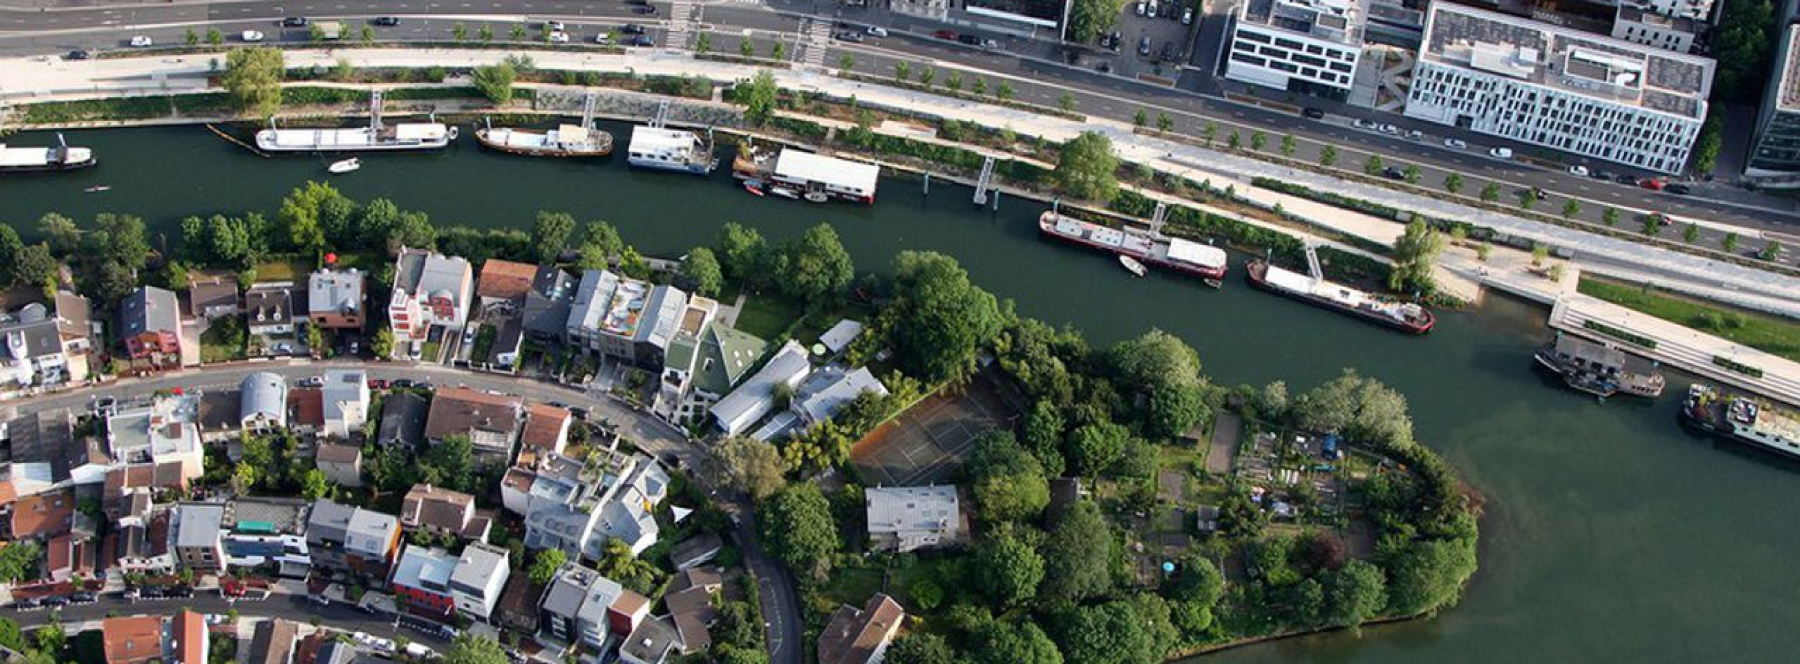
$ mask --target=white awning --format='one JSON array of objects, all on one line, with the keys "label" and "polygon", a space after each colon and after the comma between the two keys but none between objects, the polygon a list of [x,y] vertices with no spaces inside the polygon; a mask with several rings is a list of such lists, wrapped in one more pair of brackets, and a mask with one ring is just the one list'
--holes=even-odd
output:
[{"label": "white awning", "polygon": [[1167,256],[1172,260],[1205,267],[1221,267],[1227,264],[1227,256],[1224,250],[1217,247],[1177,238],[1171,238]]},{"label": "white awning", "polygon": [[800,182],[814,182],[844,190],[871,195],[875,191],[879,175],[879,165],[828,157],[785,147],[778,157],[774,172],[778,179]]}]

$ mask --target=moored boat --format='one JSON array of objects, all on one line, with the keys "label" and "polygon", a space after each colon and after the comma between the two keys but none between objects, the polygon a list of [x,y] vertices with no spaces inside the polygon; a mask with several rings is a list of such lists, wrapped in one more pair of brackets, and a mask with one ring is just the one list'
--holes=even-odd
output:
[{"label": "moored boat", "polygon": [[793,190],[809,202],[820,203],[835,199],[872,205],[879,182],[880,165],[871,163],[828,156],[787,147],[775,149],[746,142],[733,160],[733,176],[742,179],[755,179]]},{"label": "moored boat", "polygon": [[89,193],[100,193],[109,191],[113,188],[108,185],[94,185],[84,188],[84,192]]},{"label": "moored boat", "polygon": [[1800,459],[1800,411],[1754,397],[1730,392],[1712,385],[1693,383],[1679,413],[1681,422],[1699,430],[1794,459]]},{"label": "moored boat", "polygon": [[1426,334],[1435,325],[1435,315],[1419,304],[1382,299],[1360,290],[1326,280],[1319,276],[1309,276],[1270,265],[1267,261],[1259,259],[1250,262],[1246,267],[1247,277],[1253,286],[1303,301],[1316,304],[1397,330],[1414,334]]},{"label": "moored boat", "polygon": [[371,118],[366,127],[281,129],[271,119],[269,127],[256,133],[254,141],[256,148],[264,152],[289,153],[300,152],[408,151],[433,150],[446,147],[458,137],[459,129],[439,122],[405,122],[388,125],[383,123],[381,93],[377,91],[371,94]]},{"label": "moored boat", "polygon": [[1130,256],[1122,254],[1118,256],[1119,263],[1128,271],[1136,277],[1143,277],[1147,275],[1148,270],[1143,264]]},{"label": "moored boat", "polygon": [[712,142],[691,131],[649,126],[635,126],[628,147],[628,163],[633,167],[680,172],[698,175],[710,174],[718,163]]},{"label": "moored boat", "polygon": [[9,146],[0,142],[0,173],[54,172],[76,170],[97,165],[97,160],[91,148],[67,146],[62,136],[58,134],[58,145],[45,147],[29,146],[25,147]]},{"label": "moored boat", "polygon": [[332,163],[328,167],[328,171],[333,174],[344,174],[356,171],[360,169],[361,165],[360,159],[356,158],[351,158]]},{"label": "moored boat", "polygon": [[1649,398],[1659,397],[1665,388],[1666,380],[1653,363],[1627,354],[1621,349],[1570,335],[1560,334],[1547,343],[1533,355],[1537,364],[1556,374],[1571,388],[1604,398],[1620,394]]},{"label": "moored boat", "polygon": [[612,154],[614,142],[611,134],[604,131],[571,124],[564,124],[555,129],[540,131],[504,127],[500,128],[484,127],[476,130],[475,135],[477,141],[485,147],[506,153],[527,156],[570,158],[603,157]]},{"label": "moored boat", "polygon": [[1219,287],[1228,266],[1228,255],[1220,248],[1179,238],[1168,237],[1151,231],[1131,228],[1115,228],[1074,218],[1052,210],[1040,215],[1038,226],[1041,234],[1070,243],[1134,259],[1145,266],[1153,266],[1201,278],[1208,286]]}]

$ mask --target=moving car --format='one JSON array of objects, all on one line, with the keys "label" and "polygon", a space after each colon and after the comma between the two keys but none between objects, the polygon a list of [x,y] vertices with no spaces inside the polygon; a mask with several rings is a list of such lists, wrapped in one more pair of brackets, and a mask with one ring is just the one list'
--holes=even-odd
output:
[{"label": "moving car", "polygon": [[605,32],[595,35],[595,44],[607,45],[612,43],[610,34]]},{"label": "moving car", "polygon": [[639,34],[633,36],[627,41],[627,45],[638,47],[654,47],[654,42],[648,35]]},{"label": "moving car", "polygon": [[956,39],[958,42],[968,45],[979,45],[983,42],[979,36],[971,34],[959,34]]},{"label": "moving car", "polygon": [[841,41],[856,43],[860,43],[864,41],[864,33],[853,31],[844,31],[837,34],[836,38]]},{"label": "moving car", "polygon": [[1326,113],[1322,109],[1308,107],[1303,109],[1302,115],[1307,118],[1317,120],[1325,119]]},{"label": "moving car", "polygon": [[240,35],[241,40],[248,43],[262,42],[265,36],[262,32],[254,30],[245,30]]},{"label": "moving car", "polygon": [[547,38],[550,43],[556,43],[560,44],[569,43],[570,37],[568,33],[560,31],[554,31],[549,34]]},{"label": "moving car", "polygon": [[1454,138],[1447,138],[1443,141],[1443,145],[1448,148],[1455,149],[1467,149],[1467,144],[1462,140]]},{"label": "moving car", "polygon": [[1687,195],[1691,193],[1691,189],[1687,185],[1681,184],[1669,184],[1664,187],[1664,191],[1667,193],[1679,195]]},{"label": "moving car", "polygon": [[1513,155],[1513,151],[1509,148],[1505,147],[1495,147],[1489,150],[1489,155],[1495,158],[1502,159],[1511,159]]},{"label": "moving car", "polygon": [[1634,184],[1637,182],[1637,178],[1629,174],[1619,174],[1613,178],[1614,182],[1621,184]]},{"label": "moving car", "polygon": [[653,15],[657,13],[657,9],[654,5],[644,5],[634,6],[632,10],[634,14],[643,15]]},{"label": "moving car", "polygon": [[869,36],[876,37],[886,37],[890,35],[885,28],[877,26],[869,26],[866,31]]},{"label": "moving car", "polygon": [[1590,175],[1590,172],[1588,168],[1582,165],[1572,165],[1567,168],[1567,172],[1572,175],[1586,177]]},{"label": "moving car", "polygon": [[565,26],[563,22],[555,20],[548,20],[543,22],[543,28],[555,32],[565,31]]},{"label": "moving car", "polygon": [[645,33],[645,29],[643,26],[636,24],[627,24],[621,27],[620,32],[624,34],[633,35],[641,35]]},{"label": "moving car", "polygon": [[1654,191],[1662,191],[1665,187],[1665,182],[1658,178],[1642,178],[1636,183],[1642,188]]},{"label": "moving car", "polygon": [[283,27],[306,27],[310,24],[307,18],[299,16],[292,16],[283,19],[279,24]]},{"label": "moving car", "polygon": [[959,38],[959,34],[953,30],[941,29],[933,33],[934,37],[940,39],[954,41]]},{"label": "moving car", "polygon": [[149,47],[153,45],[153,40],[148,36],[142,35],[132,36],[129,42],[132,47]]},{"label": "moving car", "polygon": [[384,27],[391,27],[400,25],[400,20],[398,17],[390,16],[382,16],[373,20],[373,25]]},{"label": "moving car", "polygon": [[89,51],[83,50],[75,50],[68,53],[64,58],[68,60],[85,60],[89,59],[93,56]]}]

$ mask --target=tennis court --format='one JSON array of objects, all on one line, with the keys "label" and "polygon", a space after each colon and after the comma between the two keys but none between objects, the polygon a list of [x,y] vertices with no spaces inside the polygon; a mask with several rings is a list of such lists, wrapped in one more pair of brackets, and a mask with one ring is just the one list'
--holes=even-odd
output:
[{"label": "tennis court", "polygon": [[870,434],[852,448],[851,459],[867,484],[883,486],[909,486],[950,482],[972,448],[974,437],[992,429],[1012,426],[1014,415],[984,378],[978,378],[957,394],[943,392],[928,398]]}]

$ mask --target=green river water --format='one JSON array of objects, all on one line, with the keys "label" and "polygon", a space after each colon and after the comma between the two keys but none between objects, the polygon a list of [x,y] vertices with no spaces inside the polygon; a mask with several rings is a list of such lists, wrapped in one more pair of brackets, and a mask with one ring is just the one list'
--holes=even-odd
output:
[{"label": "green river water", "polygon": [[[1298,392],[1350,366],[1406,393],[1421,440],[1438,449],[1487,500],[1480,569],[1460,605],[1433,620],[1283,641],[1203,657],[1218,662],[1518,663],[1523,662],[1779,662],[1800,660],[1800,521],[1785,512],[1800,503],[1797,467],[1680,432],[1673,417],[1688,377],[1671,375],[1670,395],[1653,404],[1617,400],[1604,404],[1555,387],[1530,369],[1530,351],[1546,337],[1543,308],[1495,297],[1476,312],[1445,314],[1429,338],[1412,338],[1250,289],[1242,280],[1241,256],[1221,292],[1170,275],[1134,280],[1111,259],[1040,240],[1032,223],[1041,205],[1005,199],[998,214],[972,209],[967,189],[938,183],[926,199],[915,180],[887,180],[873,208],[753,198],[735,187],[724,172],[709,179],[629,170],[622,157],[586,164],[495,155],[478,149],[466,129],[461,144],[440,155],[364,155],[364,170],[331,181],[353,198],[390,197],[403,207],[427,210],[437,225],[528,226],[537,209],[567,210],[580,219],[607,219],[646,254],[671,256],[713,239],[720,224],[734,219],[780,241],[820,221],[832,222],[861,269],[881,269],[903,249],[932,249],[958,257],[979,284],[1015,303],[1022,314],[1077,326],[1100,345],[1158,327],[1177,333],[1199,349],[1206,371],[1224,384],[1284,379]],[[67,132],[71,143],[96,147],[102,166],[72,175],[0,178],[0,219],[25,227],[46,211],[58,211],[84,221],[101,210],[140,214],[173,242],[179,216],[273,208],[287,191],[309,179],[324,179],[325,157],[258,158],[196,127]],[[8,137],[15,146],[55,140],[48,134]],[[91,184],[112,185],[110,193],[82,193]],[[613,126],[622,146],[629,133]]]}]

